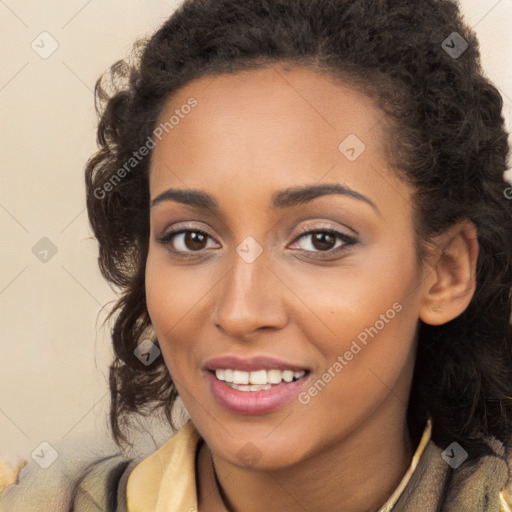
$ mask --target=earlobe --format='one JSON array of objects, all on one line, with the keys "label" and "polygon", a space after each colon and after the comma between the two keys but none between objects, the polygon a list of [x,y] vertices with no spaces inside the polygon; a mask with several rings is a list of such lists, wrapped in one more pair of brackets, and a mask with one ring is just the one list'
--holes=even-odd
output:
[{"label": "earlobe", "polygon": [[476,228],[472,222],[465,220],[437,237],[435,241],[436,248],[434,249],[430,263],[425,270],[424,292],[420,312],[420,319],[424,322],[431,325],[441,325],[450,321],[462,314],[472,300],[476,287],[476,266],[479,249]]}]

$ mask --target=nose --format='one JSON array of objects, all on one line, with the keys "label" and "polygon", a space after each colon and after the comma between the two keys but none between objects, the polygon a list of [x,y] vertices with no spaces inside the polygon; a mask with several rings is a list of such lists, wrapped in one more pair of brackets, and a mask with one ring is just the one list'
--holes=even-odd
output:
[{"label": "nose", "polygon": [[214,322],[217,328],[230,337],[236,339],[247,340],[255,331],[265,329],[281,329],[288,323],[288,317],[283,296],[284,286],[267,265],[262,254],[255,262],[248,263],[235,254],[233,269],[229,271],[219,285],[217,298],[214,313]]}]

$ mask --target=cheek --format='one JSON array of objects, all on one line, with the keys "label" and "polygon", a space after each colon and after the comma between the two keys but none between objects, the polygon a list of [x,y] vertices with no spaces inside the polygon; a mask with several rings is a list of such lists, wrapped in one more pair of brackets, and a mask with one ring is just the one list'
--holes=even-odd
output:
[{"label": "cheek", "polygon": [[[386,250],[382,248],[356,264],[339,269],[335,272],[304,276],[296,280],[297,294],[308,298],[308,305],[314,314],[294,314],[299,323],[299,328],[316,347],[317,352],[322,355],[323,367],[318,369],[315,384],[303,396],[304,402],[311,398],[309,405],[319,415],[337,416],[340,422],[345,417],[359,417],[378,405],[406,372],[412,371],[414,360],[414,337],[418,320],[419,286],[420,272],[418,268],[413,247],[396,247]],[[333,404],[343,404],[340,408],[333,408]]]},{"label": "cheek", "polygon": [[193,265],[184,265],[178,266],[167,261],[164,249],[150,247],[146,265],[145,281],[147,306],[154,327],[168,330],[174,326],[178,327],[181,322],[198,307],[207,296],[209,291],[215,283],[211,272],[198,272]]},{"label": "cheek", "polygon": [[199,270],[195,265],[181,265],[171,264],[161,248],[150,246],[146,266],[145,282],[147,307],[152,324],[157,336],[165,363],[180,392],[181,383],[187,383],[186,387],[193,387],[198,383],[191,370],[198,367],[197,355],[202,353],[210,314],[212,306],[212,295],[222,276],[227,271],[216,267],[205,266]]},{"label": "cheek", "polygon": [[[336,268],[306,269],[302,272],[288,273],[287,280],[297,297],[302,299],[301,303],[297,302],[297,309],[294,318],[301,323],[301,328],[309,334],[310,339],[317,339],[322,352],[333,353],[342,353],[350,348],[351,340],[359,338],[362,342],[377,330],[379,338],[403,338],[406,343],[410,341],[405,332],[414,332],[414,327],[417,321],[417,298],[421,274],[417,266],[413,247],[396,247],[392,248],[380,247],[371,251],[361,252],[352,259],[348,257],[345,265]],[[325,333],[321,338],[313,335],[315,331]]]},{"label": "cheek", "polygon": [[315,423],[315,418],[327,418],[340,425],[353,425],[376,409],[389,395],[391,390],[396,399],[406,401],[404,387],[410,378],[414,363],[414,338],[417,322],[417,309],[405,281],[398,287],[395,280],[392,286],[369,287],[375,291],[372,295],[356,294],[322,302],[323,310],[327,312],[329,329],[318,330],[319,322],[302,323],[300,327],[322,356],[323,366],[317,369],[314,380],[299,398],[301,403],[310,414],[302,416],[303,421]]},{"label": "cheek", "polygon": [[[153,327],[157,335],[162,352],[168,368],[172,371],[171,365],[179,367],[189,351],[185,352],[173,341],[181,339],[179,334],[191,313],[205,295],[205,291],[198,279],[189,279],[186,271],[173,269],[170,265],[165,262],[163,257],[156,253],[161,251],[157,248],[156,250],[150,249],[146,265],[145,286],[147,307]],[[193,338],[188,340],[189,344],[194,342]]]}]

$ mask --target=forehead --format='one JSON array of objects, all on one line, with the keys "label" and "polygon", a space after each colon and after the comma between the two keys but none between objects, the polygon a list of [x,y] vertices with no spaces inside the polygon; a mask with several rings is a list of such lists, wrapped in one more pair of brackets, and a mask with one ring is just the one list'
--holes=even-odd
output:
[{"label": "forehead", "polygon": [[330,75],[305,67],[291,67],[274,64],[262,68],[215,76],[206,76],[190,83],[179,90],[168,100],[159,120],[159,124],[164,124],[183,108],[192,96],[198,104],[190,113],[180,117],[179,126],[173,126],[168,135],[177,142],[186,139],[191,143],[228,140],[242,148],[249,135],[254,132],[254,139],[263,132],[278,136],[261,138],[261,143],[269,143],[274,140],[276,145],[282,143],[285,136],[291,142],[303,139],[309,142],[304,146],[295,148],[295,154],[302,149],[310,151],[319,145],[324,149],[336,150],[339,138],[353,133],[375,147],[381,144],[382,134],[378,124],[383,114],[370,97],[344,84],[334,82]]},{"label": "forehead", "polygon": [[[398,180],[387,168],[384,133],[383,113],[371,98],[349,86],[335,82],[329,75],[304,67],[290,67],[274,64],[263,68],[215,76],[206,76],[183,87],[168,100],[159,120],[161,127],[173,117],[172,129],[168,126],[154,150],[150,183],[153,197],[169,187],[207,188],[213,193],[221,193],[226,184],[239,190],[241,196],[259,191],[265,195],[265,189],[317,182],[323,179],[344,183],[354,188],[366,188],[370,195],[385,182]],[[196,104],[192,109],[184,106],[191,103],[191,97]],[[397,183],[392,188],[402,186]]]}]

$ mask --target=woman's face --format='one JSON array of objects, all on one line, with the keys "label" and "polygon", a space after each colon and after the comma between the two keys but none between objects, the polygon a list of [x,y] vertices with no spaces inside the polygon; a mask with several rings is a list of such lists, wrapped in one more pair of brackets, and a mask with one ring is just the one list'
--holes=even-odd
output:
[{"label": "woman's face", "polygon": [[349,440],[354,432],[383,436],[383,428],[403,428],[414,360],[414,338],[420,307],[424,273],[416,259],[410,189],[390,170],[385,156],[382,113],[368,97],[305,68],[274,67],[200,79],[185,86],[169,101],[159,121],[168,124],[157,132],[159,140],[153,152],[150,178],[151,230],[146,272],[147,307],[167,366],[192,420],[216,456],[235,464],[269,468],[288,467]]}]

